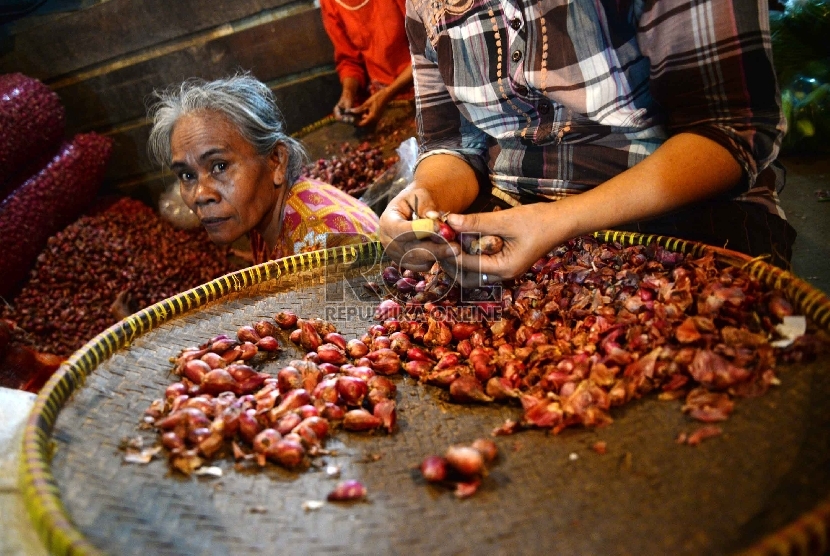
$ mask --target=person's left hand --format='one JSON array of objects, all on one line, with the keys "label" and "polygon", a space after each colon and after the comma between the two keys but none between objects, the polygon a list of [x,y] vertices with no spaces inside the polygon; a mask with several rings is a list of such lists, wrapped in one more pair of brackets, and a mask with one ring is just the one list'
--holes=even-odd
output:
[{"label": "person's left hand", "polygon": [[[412,227],[413,217],[422,217],[428,212],[437,210],[438,206],[428,190],[408,186],[390,201],[380,218],[379,238],[388,256],[401,264],[402,268],[423,272],[429,271],[437,260],[448,259],[454,262],[460,247],[457,243],[436,242],[426,238],[419,240]],[[417,208],[421,214],[414,214]]]},{"label": "person's left hand", "polygon": [[[462,287],[477,287],[485,284],[492,284],[515,278],[523,274],[538,260],[559,244],[570,239],[567,231],[568,227],[563,225],[550,225],[550,215],[554,210],[555,203],[536,203],[492,212],[462,215],[452,214],[448,216],[447,222],[457,233],[468,232],[499,236],[505,241],[501,251],[493,255],[470,255],[462,252],[455,261],[442,261],[442,268],[459,282]],[[487,276],[486,283],[482,279],[483,274]]]},{"label": "person's left hand", "polygon": [[361,105],[352,109],[351,113],[357,120],[355,125],[359,127],[364,127],[372,125],[379,120],[388,101],[388,98],[385,90],[381,90],[371,96]]}]

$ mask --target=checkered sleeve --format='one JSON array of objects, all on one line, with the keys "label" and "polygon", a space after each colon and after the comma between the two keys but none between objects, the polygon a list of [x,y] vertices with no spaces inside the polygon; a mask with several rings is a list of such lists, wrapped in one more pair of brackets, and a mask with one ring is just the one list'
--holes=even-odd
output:
[{"label": "checkered sleeve", "polygon": [[[420,155],[415,166],[425,158],[437,154],[451,154],[463,159],[477,172],[482,176],[487,174],[487,145],[486,134],[468,120],[462,113],[449,93],[438,64],[438,53],[428,37],[428,30],[409,0],[408,0],[406,24],[413,64],[413,73],[416,102],[416,119],[418,130]],[[442,41],[449,40],[445,36]]]},{"label": "checkered sleeve", "polygon": [[700,134],[717,142],[731,152],[742,166],[747,190],[753,186],[758,175],[776,158],[786,127],[772,60],[767,0],[645,0],[639,19],[638,44],[651,63],[651,91],[654,98],[665,111],[667,128],[670,134],[689,132]]}]

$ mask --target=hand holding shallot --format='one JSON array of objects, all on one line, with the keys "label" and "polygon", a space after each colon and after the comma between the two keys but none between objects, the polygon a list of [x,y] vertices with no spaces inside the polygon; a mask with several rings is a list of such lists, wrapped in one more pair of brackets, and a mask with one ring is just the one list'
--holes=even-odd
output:
[{"label": "hand holding shallot", "polygon": [[413,231],[418,239],[428,238],[437,243],[459,241],[464,252],[473,255],[494,255],[500,252],[504,245],[504,240],[496,235],[486,235],[470,232],[458,234],[447,222],[448,213],[440,213],[433,211],[428,211],[425,217],[412,222]]}]

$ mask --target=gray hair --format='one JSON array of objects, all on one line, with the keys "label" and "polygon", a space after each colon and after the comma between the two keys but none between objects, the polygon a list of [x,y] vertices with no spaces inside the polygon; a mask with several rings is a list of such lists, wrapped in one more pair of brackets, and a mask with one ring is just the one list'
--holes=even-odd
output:
[{"label": "gray hair", "polygon": [[169,166],[172,160],[171,143],[172,131],[178,119],[187,114],[204,110],[216,111],[227,117],[238,129],[242,136],[252,144],[260,155],[268,156],[280,142],[288,149],[287,183],[292,184],[298,179],[309,156],[300,142],[286,134],[283,116],[269,87],[246,72],[228,78],[209,81],[197,78],[188,79],[178,86],[152,92],[157,101],[148,108],[148,115],[153,124],[147,144],[148,156],[160,166]]}]

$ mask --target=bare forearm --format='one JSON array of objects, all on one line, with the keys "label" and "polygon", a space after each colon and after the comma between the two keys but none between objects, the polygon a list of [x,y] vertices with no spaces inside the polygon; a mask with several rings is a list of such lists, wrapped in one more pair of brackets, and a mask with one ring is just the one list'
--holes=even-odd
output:
[{"label": "bare forearm", "polygon": [[361,121],[360,125],[364,125],[376,121],[388,103],[404,90],[412,84],[412,67],[408,66],[390,85],[382,88],[368,99],[362,106],[366,121]]},{"label": "bare forearm", "polygon": [[481,272],[496,281],[515,278],[523,273],[540,257],[558,245],[576,236],[656,216],[690,203],[712,197],[733,188],[741,179],[741,168],[729,152],[710,140],[697,135],[681,134],[672,138],[639,164],[590,191],[555,202],[530,204],[491,213],[450,215],[448,222],[457,232],[476,232],[487,235],[500,235],[504,241],[503,250],[493,256],[460,258],[461,273],[457,276],[463,285],[475,285]]},{"label": "bare forearm", "polygon": [[552,204],[548,216],[559,221],[557,225],[562,226],[561,219],[568,219],[571,236],[583,234],[657,216],[688,204],[710,198],[733,188],[741,180],[742,172],[739,164],[728,151],[710,139],[692,133],[684,133],[670,138],[650,156],[635,166],[590,191]]},{"label": "bare forearm", "polygon": [[342,96],[348,96],[349,99],[354,99],[357,93],[359,87],[359,83],[357,79],[353,77],[345,77],[342,81]]},{"label": "bare forearm", "polygon": [[475,173],[471,167],[463,160],[451,155],[437,154],[424,159],[416,169],[412,186],[413,190],[424,189],[429,191],[431,197],[436,203],[436,210],[457,213],[463,212],[475,199],[478,194],[478,181]]},{"label": "bare forearm", "polygon": [[412,66],[408,65],[386,89],[387,96],[389,99],[393,98],[411,86],[413,82],[413,75]]}]

